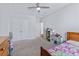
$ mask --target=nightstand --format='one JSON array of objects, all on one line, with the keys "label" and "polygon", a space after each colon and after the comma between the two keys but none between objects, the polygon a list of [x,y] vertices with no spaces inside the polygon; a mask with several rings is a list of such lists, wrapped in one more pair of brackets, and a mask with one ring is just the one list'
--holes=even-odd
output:
[{"label": "nightstand", "polygon": [[41,56],[52,56],[47,52],[49,51],[45,50],[42,46],[40,49],[41,50],[40,53]]}]

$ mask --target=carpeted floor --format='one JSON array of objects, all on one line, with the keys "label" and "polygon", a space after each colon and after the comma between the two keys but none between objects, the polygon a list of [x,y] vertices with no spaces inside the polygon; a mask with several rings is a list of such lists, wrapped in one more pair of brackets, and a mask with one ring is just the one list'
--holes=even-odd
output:
[{"label": "carpeted floor", "polygon": [[14,42],[14,49],[13,56],[40,56],[40,49],[41,43],[40,42],[40,38],[35,38],[37,39],[29,40],[22,40]]}]

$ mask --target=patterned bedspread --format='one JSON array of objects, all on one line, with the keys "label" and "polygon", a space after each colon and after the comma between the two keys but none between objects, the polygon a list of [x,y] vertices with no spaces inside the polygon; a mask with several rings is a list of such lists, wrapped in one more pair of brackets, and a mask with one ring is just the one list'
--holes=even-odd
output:
[{"label": "patterned bedspread", "polygon": [[[79,45],[74,44],[69,42],[64,42],[64,43],[57,46],[53,48],[53,47],[48,49],[48,51],[51,55],[56,56],[79,56]],[[75,41],[75,43],[76,43],[76,42]]]}]

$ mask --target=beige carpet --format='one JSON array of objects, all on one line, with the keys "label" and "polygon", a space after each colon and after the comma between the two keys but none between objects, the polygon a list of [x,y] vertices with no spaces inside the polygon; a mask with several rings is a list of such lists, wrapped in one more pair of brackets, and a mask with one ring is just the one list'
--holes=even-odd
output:
[{"label": "beige carpet", "polygon": [[40,56],[40,49],[41,43],[40,42],[40,38],[35,38],[37,39],[29,40],[22,40],[14,42],[14,49],[13,56]]}]

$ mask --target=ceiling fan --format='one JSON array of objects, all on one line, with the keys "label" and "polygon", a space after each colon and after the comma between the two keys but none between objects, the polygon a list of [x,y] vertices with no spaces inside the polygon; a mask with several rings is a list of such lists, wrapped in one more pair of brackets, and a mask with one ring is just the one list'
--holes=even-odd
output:
[{"label": "ceiling fan", "polygon": [[37,6],[27,7],[30,9],[34,9],[35,8],[39,13],[40,11],[40,9],[47,9],[51,7],[47,6],[40,6],[40,3],[36,3],[35,5]]}]

